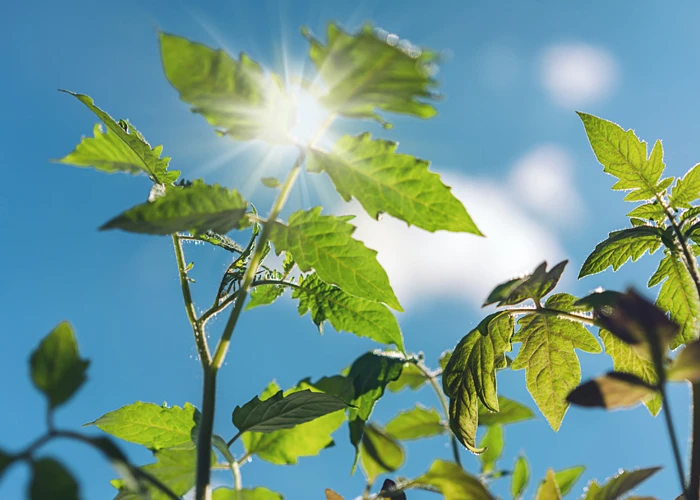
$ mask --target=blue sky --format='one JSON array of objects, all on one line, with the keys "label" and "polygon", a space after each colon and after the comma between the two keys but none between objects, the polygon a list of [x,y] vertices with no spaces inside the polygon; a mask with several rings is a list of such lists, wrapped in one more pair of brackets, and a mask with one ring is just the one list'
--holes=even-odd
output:
[{"label": "blue sky", "polygon": [[[320,34],[332,19],[353,30],[366,20],[409,40],[450,55],[438,74],[446,97],[436,118],[427,122],[399,118],[390,132],[369,123],[340,124],[337,130],[368,131],[401,142],[400,151],[432,160],[432,169],[444,175],[489,238],[425,233],[386,219],[378,224],[359,216],[357,235],[377,250],[407,311],[399,317],[409,351],[423,350],[433,366],[441,352],[454,346],[485,314],[477,307],[490,287],[511,275],[530,270],[542,260],[571,259],[561,288],[581,296],[599,285],[612,288],[643,287],[659,256],[578,282],[574,279],[586,255],[609,231],[624,226],[630,209],[592,156],[576,108],[616,121],[648,141],[663,138],[669,174],[681,175],[700,158],[697,128],[700,31],[700,6],[691,2],[528,2],[390,1],[353,3],[311,1],[197,2],[159,0],[108,2],[11,2],[0,17],[0,35],[5,47],[0,91],[4,189],[0,202],[0,226],[3,232],[3,347],[0,351],[0,377],[5,411],[0,412],[0,448],[15,451],[33,439],[44,426],[44,402],[28,381],[27,358],[40,339],[64,318],[74,324],[83,354],[92,360],[87,385],[57,416],[59,426],[76,427],[135,400],[182,405],[186,400],[199,405],[201,376],[180,293],[170,239],[97,231],[98,225],[145,198],[149,180],[51,164],[47,160],[67,154],[96,121],[89,111],[56,88],[87,93],[114,116],[130,119],[153,144],[161,144],[182,174],[236,187],[263,208],[271,201],[257,181],[261,173],[282,173],[289,163],[260,167],[263,148],[248,149],[215,135],[201,117],[191,114],[162,76],[154,30],[158,28],[236,52],[243,50],[273,70],[301,67],[307,45],[298,31],[303,24]],[[666,468],[638,491],[668,499],[678,493],[663,421],[639,409],[611,414],[571,409],[556,435],[542,418],[507,428],[503,468],[510,468],[521,451],[530,459],[534,480],[540,480],[549,466],[559,469],[584,463],[588,468],[572,499],[591,478],[603,480],[622,468],[662,465]],[[290,300],[245,314],[219,379],[217,432],[231,434],[230,411],[262,390],[273,377],[286,388],[303,378],[335,374],[374,344],[329,329],[320,337],[308,317],[299,318]],[[362,492],[362,475],[349,476],[351,453],[344,428],[335,435],[337,446],[294,466],[276,467],[256,459],[243,468],[244,486],[264,485],[293,499],[321,498],[328,486],[350,499]],[[60,456],[81,481],[84,499],[111,498],[113,471],[97,454],[78,445],[60,443],[46,447],[46,453]],[[187,247],[197,281],[194,291],[203,308],[227,258],[209,247]],[[353,211],[310,174],[289,200],[290,211],[322,202],[337,213]],[[424,472],[434,458],[449,458],[450,450],[440,438],[408,445],[408,462],[400,474],[410,476]],[[382,424],[417,400],[436,407],[435,396],[426,390],[389,396],[379,403],[374,416]],[[536,408],[525,389],[524,371],[499,374],[499,392]],[[686,456],[688,394],[684,385],[671,388],[673,412]],[[0,498],[22,498],[29,473],[20,465],[0,480]],[[584,379],[611,368],[608,357],[580,354]],[[126,446],[135,462],[149,462],[149,452]],[[476,471],[478,461],[464,453],[467,468]],[[493,488],[506,497],[508,481]],[[216,321],[210,334],[218,336],[223,321]],[[410,500],[436,497],[411,492]]]}]

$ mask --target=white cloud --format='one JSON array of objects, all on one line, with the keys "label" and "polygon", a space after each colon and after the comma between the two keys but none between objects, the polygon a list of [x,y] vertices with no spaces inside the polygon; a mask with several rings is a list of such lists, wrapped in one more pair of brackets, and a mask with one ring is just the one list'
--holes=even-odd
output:
[{"label": "white cloud", "polygon": [[604,98],[609,95],[616,85],[619,72],[614,58],[605,50],[585,44],[562,44],[547,48],[543,53],[541,59],[541,80],[543,85],[557,104],[564,107],[569,108],[586,105]]},{"label": "white cloud", "polygon": [[470,214],[487,237],[481,238],[473,235],[444,232],[429,233],[387,216],[378,222],[369,217],[358,204],[344,205],[335,211],[359,214],[352,224],[358,226],[355,236],[379,252],[378,259],[388,272],[394,290],[402,304],[414,310],[426,301],[441,299],[462,301],[478,307],[495,285],[516,275],[532,271],[543,259],[553,264],[563,259],[564,253],[555,235],[526,214],[512,198],[506,186],[487,180],[479,180],[457,175],[443,176],[444,181],[453,188],[453,192],[466,206]]},{"label": "white cloud", "polygon": [[583,204],[579,195],[574,186],[573,172],[574,168],[574,163],[572,158],[566,150],[553,144],[546,144],[538,147],[523,155],[514,165],[510,177],[511,187],[521,201],[549,220],[564,225],[569,225],[580,220],[583,215]]}]

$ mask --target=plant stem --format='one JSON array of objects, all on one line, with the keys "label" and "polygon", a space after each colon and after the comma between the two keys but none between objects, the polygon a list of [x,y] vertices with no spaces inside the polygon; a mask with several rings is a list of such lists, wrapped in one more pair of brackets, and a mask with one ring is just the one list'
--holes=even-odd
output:
[{"label": "plant stem", "polygon": [[[437,376],[420,363],[415,364],[419,370],[423,373],[430,383],[440,402],[445,418],[449,420],[449,407],[445,396],[437,381]],[[458,442],[454,434],[450,429],[450,437],[455,463],[462,467],[461,459]]]},{"label": "plant stem", "polygon": [[175,251],[183,297],[188,318],[193,330],[195,341],[203,370],[206,370],[212,360],[204,331],[197,319],[194,303],[192,298],[187,275],[184,253],[180,239],[177,234],[172,234],[172,240]]},{"label": "plant stem", "polygon": [[[659,378],[659,390],[661,395],[665,422],[671,443],[673,453],[682,493],[686,491],[685,482],[685,475],[678,441],[672,419],[670,406],[665,387],[665,376],[663,370],[663,365],[660,358],[653,363],[657,366],[657,371]],[[652,347],[652,352],[660,349]],[[688,497],[687,500],[691,500],[692,497]],[[652,355],[656,358],[658,356]]]},{"label": "plant stem", "polygon": [[234,461],[230,464],[231,470],[233,474],[234,480],[234,488],[237,492],[242,490],[242,479],[238,463]]},{"label": "plant stem", "polygon": [[545,307],[536,308],[535,306],[530,308],[508,308],[504,310],[507,311],[511,314],[528,314],[534,312],[538,314],[561,317],[588,324],[594,326],[599,326],[595,320],[595,319],[589,316],[567,312]]},{"label": "plant stem", "polygon": [[213,431],[213,419],[215,410],[216,388],[216,370],[211,364],[204,369],[202,416],[200,420],[197,448],[197,474],[195,499],[200,500],[209,500],[211,497],[210,474],[211,462],[211,446]]}]

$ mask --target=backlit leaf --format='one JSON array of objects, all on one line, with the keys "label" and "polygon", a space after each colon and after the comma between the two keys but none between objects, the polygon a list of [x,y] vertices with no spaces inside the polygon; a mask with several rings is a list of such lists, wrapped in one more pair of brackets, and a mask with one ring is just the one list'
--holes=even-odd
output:
[{"label": "backlit leaf", "polygon": [[400,468],[404,461],[404,451],[399,443],[382,429],[374,424],[370,423],[365,428],[361,443],[360,463],[364,471],[369,483],[373,483],[379,475],[388,472],[392,472]]},{"label": "backlit leaf", "polygon": [[[606,353],[612,358],[614,369],[619,372],[629,373],[638,377],[650,385],[655,385],[658,381],[653,363],[648,359],[640,355],[640,353],[624,342],[604,329],[600,329],[599,334],[604,346]],[[656,416],[660,410],[662,402],[660,394],[656,394],[643,402],[652,415]]]},{"label": "backlit leaf", "polygon": [[514,467],[511,482],[511,493],[514,499],[520,498],[524,492],[529,480],[530,472],[528,462],[524,456],[519,456]]},{"label": "backlit leaf", "polygon": [[694,384],[700,382],[700,339],[689,343],[679,352],[667,374],[667,379],[676,381],[687,380]]},{"label": "backlit leaf", "polygon": [[555,473],[555,479],[561,494],[563,496],[567,494],[586,469],[583,465],[562,470]]},{"label": "backlit leaf", "polygon": [[478,423],[478,405],[479,401],[490,410],[499,411],[495,373],[497,368],[502,368],[506,366],[505,352],[511,350],[510,338],[515,324],[511,315],[500,312],[488,316],[457,345],[443,373],[443,390],[450,399],[449,414],[450,427],[461,443],[476,454],[484,451],[476,446],[476,434]]},{"label": "backlit leaf", "polygon": [[405,363],[399,379],[388,384],[387,388],[393,392],[398,392],[408,387],[413,390],[416,390],[423,386],[428,380],[424,372],[413,362]]},{"label": "backlit leaf", "polygon": [[496,461],[500,458],[504,447],[504,439],[503,430],[500,425],[494,425],[487,428],[486,432],[479,443],[479,447],[484,449],[485,451],[481,454],[478,457],[481,463],[482,474],[486,474],[490,472],[494,469]]},{"label": "backlit leaf", "polygon": [[623,471],[611,479],[603,487],[597,486],[591,488],[590,484],[585,500],[617,500],[661,469],[661,467],[652,467],[652,468],[633,470],[635,471]]},{"label": "backlit leaf", "polygon": [[228,189],[218,185],[208,185],[199,180],[187,187],[170,189],[166,195],[158,198],[154,201],[141,204],[128,210],[104,224],[99,230],[120,229],[130,232],[163,235],[186,231],[201,233],[211,230],[217,233],[225,233],[235,228],[241,228],[247,225],[245,214],[247,203],[237,191]]},{"label": "backlit leaf", "polygon": [[132,125],[122,120],[118,123],[108,114],[93,104],[94,102],[90,96],[64,91],[75,97],[91,110],[104,123],[109,131],[103,135],[97,126],[94,131],[96,137],[83,139],[73,152],[57,162],[80,166],[92,166],[99,170],[108,172],[123,171],[134,173],[142,171],[148,175],[152,181],[158,184],[173,183],[177,178],[180,172],[176,171],[167,172],[170,157],[160,158],[163,147],[157,145],[154,149]]},{"label": "backlit leaf", "polygon": [[520,328],[511,341],[524,343],[510,368],[515,370],[526,369],[527,388],[539,408],[554,430],[558,430],[569,404],[566,399],[567,395],[579,384],[581,377],[580,365],[574,349],[579,349],[589,352],[596,353],[601,351],[600,345],[587,329],[579,323],[558,317],[536,314],[528,314],[519,319]]},{"label": "backlit leaf", "polygon": [[657,222],[663,221],[666,217],[666,213],[663,207],[659,203],[651,202],[638,206],[627,214],[628,217],[635,217],[647,220],[653,220]]},{"label": "backlit leaf", "polygon": [[327,30],[328,41],[326,45],[313,37],[308,30],[303,31],[311,45],[309,55],[329,91],[319,101],[327,108],[345,116],[351,117],[380,119],[376,112],[380,110],[413,115],[422,118],[431,118],[436,112],[432,105],[424,101],[435,98],[433,90],[438,83],[430,76],[430,67],[438,62],[437,54],[394,39],[395,35],[378,37],[368,25],[352,36],[331,22]]},{"label": "backlit leaf", "polygon": [[632,130],[625,131],[618,125],[591,115],[578,112],[582,120],[592,148],[598,160],[604,167],[604,171],[618,178],[617,182],[611,189],[630,191],[625,198],[626,201],[640,201],[654,198],[670,185],[673,178],[660,180],[664,169],[662,145],[660,141],[656,142],[648,159],[646,142],[639,140]]},{"label": "backlit leaf", "polygon": [[671,192],[669,203],[672,207],[683,208],[689,208],[691,207],[690,203],[700,197],[700,164],[697,164],[687,172],[682,179],[678,179]]},{"label": "backlit leaf", "polygon": [[152,403],[136,402],[111,412],[86,425],[94,425],[103,431],[116,437],[132,443],[140,444],[148,448],[156,450],[166,448],[170,448],[192,442],[192,436],[201,416],[198,410],[189,403],[185,403],[183,408],[176,406],[169,407],[161,406]]},{"label": "backlit leaf", "polygon": [[227,488],[219,488],[215,489],[212,496],[212,500],[283,500],[283,495],[263,487],[257,487],[253,489],[243,489],[238,491]]},{"label": "backlit leaf", "polygon": [[167,78],[180,94],[180,98],[193,106],[192,110],[202,115],[219,133],[228,135],[237,140],[263,139],[273,142],[287,142],[287,133],[295,123],[295,106],[292,99],[285,92],[279,78],[273,76],[266,78],[261,67],[245,54],[241,53],[238,60],[232,58],[222,50],[216,50],[177,36],[162,33],[159,35],[163,67]]},{"label": "backlit leaf", "polygon": [[308,170],[314,172],[325,171],[331,178],[339,194],[348,202],[354,197],[359,201],[370,216],[377,219],[383,212],[428,231],[443,230],[481,234],[461,203],[441,180],[439,175],[428,170],[429,162],[408,155],[395,153],[398,143],[379,139],[372,140],[368,132],[357,136],[345,135],[338,140],[329,154],[314,149],[309,156]]},{"label": "backlit leaf", "polygon": [[330,489],[325,489],[326,500],[345,500],[342,496],[338,494],[334,491]]},{"label": "backlit leaf", "polygon": [[460,466],[455,463],[440,460],[436,460],[431,466],[428,472],[410,482],[411,485],[435,487],[440,491],[446,500],[493,500],[494,498],[477,478],[465,472]]},{"label": "backlit leaf", "polygon": [[310,312],[313,321],[321,331],[324,322],[328,320],[336,331],[346,331],[364,337],[368,337],[382,344],[395,344],[399,350],[404,351],[403,338],[398,324],[392,312],[383,304],[363,299],[347,293],[339,287],[327,284],[314,273],[300,278],[298,287],[293,290],[291,297],[299,300],[298,309],[300,316]]},{"label": "backlit leaf", "polygon": [[[242,435],[242,440],[248,453],[255,454],[264,460],[276,464],[295,464],[300,457],[316,455],[333,442],[331,435],[340,427],[345,419],[344,411],[337,411],[291,428],[266,433],[252,432],[247,432]],[[342,394],[332,392],[332,388],[338,389],[337,385],[327,383],[323,390],[316,384],[312,384],[306,381],[302,381],[295,387],[284,392],[285,396],[306,390],[317,392],[326,392],[342,399]],[[279,392],[279,386],[273,381],[259,397],[263,402]]]},{"label": "backlit leaf", "polygon": [[334,395],[308,390],[304,390],[284,396],[282,390],[262,402],[257,396],[241,407],[237,406],[234,410],[232,416],[233,423],[238,429],[240,433],[247,432],[271,432],[282,429],[288,429],[326,415],[346,408],[347,404]]},{"label": "backlit leaf", "polygon": [[285,285],[280,285],[266,284],[256,286],[251,290],[249,302],[245,305],[245,310],[249,310],[260,306],[272,304],[277,299],[282,296],[285,290]]},{"label": "backlit leaf", "polygon": [[533,419],[535,414],[527,406],[499,395],[498,398],[498,404],[499,408],[498,412],[492,412],[480,403],[478,413],[479,425],[486,426],[510,424]]},{"label": "backlit leaf", "polygon": [[608,409],[615,409],[635,406],[657,392],[642,380],[634,375],[620,372],[610,372],[605,375],[593,379],[582,384],[572,391],[567,398],[569,402],[580,406],[591,407],[600,407]]},{"label": "backlit leaf", "polygon": [[662,230],[658,228],[649,226],[639,226],[610,233],[608,238],[597,245],[591,254],[586,259],[579,274],[579,278],[598,273],[612,266],[615,272],[630,259],[634,262],[647,252],[652,255],[660,246],[662,242]]},{"label": "backlit leaf", "polygon": [[651,278],[648,285],[651,287],[663,282],[656,300],[656,305],[670,314],[670,318],[680,326],[680,330],[675,338],[671,340],[669,347],[674,349],[681,345],[696,339],[698,335],[700,312],[700,300],[692,277],[678,255],[668,251],[660,263],[658,269]]},{"label": "backlit leaf", "polygon": [[397,311],[402,309],[392,290],[386,273],[376,259],[376,251],[369,249],[361,242],[351,237],[356,228],[348,223],[349,217],[320,216],[321,206],[307,211],[297,211],[291,215],[287,225],[275,222],[271,234],[271,239],[278,254],[284,251],[290,252],[300,269],[305,272],[315,269],[318,275],[324,282],[338,286],[348,293],[367,300],[386,303]]},{"label": "backlit leaf", "polygon": [[537,302],[554,289],[559,280],[568,261],[562,261],[549,271],[546,270],[547,264],[546,262],[541,263],[532,274],[522,277],[513,279],[496,287],[491,293],[483,305],[484,306],[497,302],[499,306],[510,305],[514,305],[531,298]]},{"label": "backlit leaf", "polygon": [[50,407],[54,408],[66,402],[80,387],[86,379],[85,372],[90,362],[80,358],[78,347],[73,330],[69,323],[63,322],[57,326],[43,339],[38,347],[32,354],[30,360],[30,370],[33,383],[48,399]]},{"label": "backlit leaf", "polygon": [[61,463],[54,459],[50,458],[42,458],[31,463],[32,467],[32,475],[28,497],[32,500],[45,500],[49,499],[76,500],[80,499],[79,487],[72,475]]},{"label": "backlit leaf", "polygon": [[388,422],[385,428],[386,433],[399,440],[410,440],[433,436],[445,433],[447,430],[445,423],[442,422],[440,414],[433,408],[429,409],[417,404],[415,408],[401,412],[398,415]]},{"label": "backlit leaf", "polygon": [[536,500],[561,500],[562,496],[557,483],[554,471],[552,469],[548,469],[545,479],[540,485],[536,494]]}]

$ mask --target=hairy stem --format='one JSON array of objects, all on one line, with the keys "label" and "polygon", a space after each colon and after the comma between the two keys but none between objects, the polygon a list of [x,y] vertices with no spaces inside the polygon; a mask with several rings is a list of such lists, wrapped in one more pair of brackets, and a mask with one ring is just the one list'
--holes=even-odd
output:
[{"label": "hairy stem", "polygon": [[[420,363],[416,365],[429,381],[440,402],[445,418],[449,421],[449,409],[447,400],[437,380],[437,376]],[[456,463],[461,467],[462,465],[458,442],[454,434],[450,429],[450,439],[453,452],[453,456]]]},{"label": "hairy stem", "polygon": [[216,388],[216,371],[211,364],[204,369],[202,415],[200,422],[197,446],[197,477],[195,491],[195,498],[198,500],[209,500],[211,496],[210,474],[211,464],[211,446],[213,431],[213,419],[215,410]]},{"label": "hairy stem", "polygon": [[523,307],[519,308],[508,308],[504,310],[513,315],[522,314],[527,314],[535,312],[542,315],[556,316],[588,324],[594,326],[599,326],[593,317],[581,314],[572,313],[545,307],[529,307],[531,308]]},{"label": "hairy stem", "polygon": [[172,234],[172,240],[175,251],[183,297],[188,318],[190,322],[194,335],[194,337],[203,370],[206,370],[211,361],[211,357],[205,334],[201,324],[197,320],[195,308],[190,289],[187,275],[185,257],[180,238],[177,234]]}]

